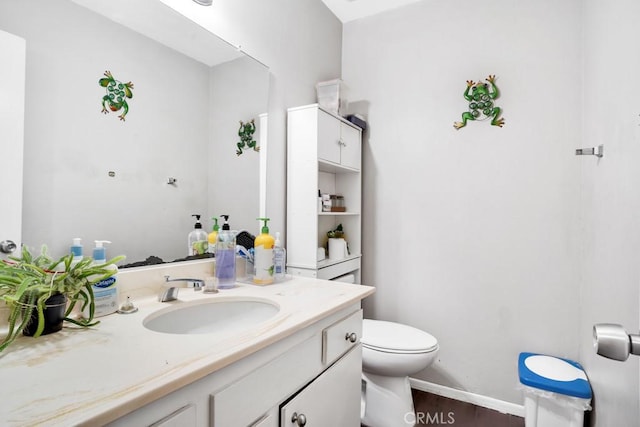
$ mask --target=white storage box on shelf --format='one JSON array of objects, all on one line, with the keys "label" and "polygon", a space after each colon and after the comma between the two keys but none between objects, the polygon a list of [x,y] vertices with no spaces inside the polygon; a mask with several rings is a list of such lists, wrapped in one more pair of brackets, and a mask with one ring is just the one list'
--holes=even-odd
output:
[{"label": "white storage box on shelf", "polygon": [[317,101],[320,106],[337,115],[340,109],[342,82],[340,78],[327,81],[319,82],[316,85]]},{"label": "white storage box on shelf", "polygon": [[592,393],[588,379],[582,367],[576,362],[566,359],[546,355],[524,352],[519,354],[518,368],[520,380],[524,390],[525,404],[525,427],[582,427],[584,422],[584,412],[591,409],[590,404]]}]

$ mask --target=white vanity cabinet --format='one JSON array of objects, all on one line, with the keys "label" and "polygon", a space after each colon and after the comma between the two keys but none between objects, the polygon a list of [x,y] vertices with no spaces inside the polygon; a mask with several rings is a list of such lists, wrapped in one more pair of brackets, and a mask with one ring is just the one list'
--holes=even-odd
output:
[{"label": "white vanity cabinet", "polygon": [[[354,274],[356,284],[360,279],[361,237],[361,209],[362,199],[361,156],[362,130],[345,119],[324,110],[316,104],[288,109],[287,138],[287,266],[289,274],[326,279],[333,279],[346,274]],[[342,223],[349,249],[348,257],[335,260],[328,259],[318,260],[318,248],[326,247],[328,231],[334,229]],[[322,212],[318,199],[318,190],[322,193],[344,196],[345,212]]]},{"label": "white vanity cabinet", "polygon": [[307,426],[359,426],[360,412],[361,358],[362,311],[358,304],[341,310],[266,348],[159,399],[114,422],[111,426],[150,425],[155,426],[206,427],[259,427],[298,426],[291,422],[292,411],[307,417]]},{"label": "white vanity cabinet", "polygon": [[[296,277],[268,286],[257,286],[240,283],[217,294],[182,291],[178,300],[167,303],[158,302],[157,297],[164,288],[166,275],[177,277],[200,277],[210,271],[211,260],[124,270],[119,273],[119,288],[124,295],[135,294],[137,313],[105,316],[97,327],[79,333],[71,328],[33,340],[25,336],[0,358],[4,382],[12,385],[11,390],[0,388],[0,417],[3,426],[47,425],[51,427],[92,426],[269,427],[281,425],[281,410],[298,396],[303,405],[294,408],[312,415],[316,410],[308,405],[315,400],[320,403],[332,396],[341,396],[336,415],[348,419],[360,410],[360,399],[353,390],[360,389],[362,317],[361,301],[376,291],[373,287]],[[164,333],[148,329],[148,321],[167,312],[187,310],[181,321],[187,321],[192,307],[203,307],[225,316],[227,323],[216,323],[217,330],[210,332]],[[279,308],[268,318],[232,316],[224,309],[233,301],[259,301]],[[51,393],[61,381],[66,393]],[[218,322],[215,315],[208,322]]]}]

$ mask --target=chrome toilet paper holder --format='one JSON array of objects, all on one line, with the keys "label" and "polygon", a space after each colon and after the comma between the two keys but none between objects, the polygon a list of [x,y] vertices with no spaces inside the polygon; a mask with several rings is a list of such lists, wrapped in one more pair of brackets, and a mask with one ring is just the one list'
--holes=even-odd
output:
[{"label": "chrome toilet paper holder", "polygon": [[628,334],[621,325],[608,323],[602,323],[593,325],[593,342],[596,353],[601,356],[611,359],[621,361],[626,361],[630,354],[636,355],[640,355],[640,335]]},{"label": "chrome toilet paper holder", "polygon": [[602,145],[598,145],[597,147],[593,148],[584,148],[576,149],[575,154],[578,155],[594,155],[599,158],[603,157],[604,146]]}]

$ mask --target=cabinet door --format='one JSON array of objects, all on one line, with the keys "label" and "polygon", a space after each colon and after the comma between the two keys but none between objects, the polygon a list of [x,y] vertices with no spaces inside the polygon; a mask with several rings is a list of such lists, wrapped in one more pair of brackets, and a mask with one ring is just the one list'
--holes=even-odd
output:
[{"label": "cabinet door", "polygon": [[359,170],[361,166],[361,136],[360,131],[345,123],[340,122],[341,134],[340,138],[341,144],[341,157],[340,162],[342,166],[353,168]]},{"label": "cabinet door", "polygon": [[340,121],[329,114],[321,110],[318,110],[318,158],[327,161],[334,163],[339,164],[341,159],[340,156],[341,143],[340,138]]},{"label": "cabinet door", "polygon": [[360,426],[361,372],[361,345],[359,344],[349,352],[299,393],[285,405],[281,408],[280,427],[295,427],[303,425],[310,427],[345,426]]}]

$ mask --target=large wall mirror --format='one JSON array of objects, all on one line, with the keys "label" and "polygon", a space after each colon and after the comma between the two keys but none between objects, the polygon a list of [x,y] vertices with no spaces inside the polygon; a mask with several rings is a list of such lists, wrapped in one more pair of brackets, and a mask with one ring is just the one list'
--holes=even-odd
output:
[{"label": "large wall mirror", "polygon": [[[25,114],[23,213],[23,242],[34,249],[45,243],[54,257],[67,253],[73,238],[80,237],[89,257],[94,240],[109,240],[108,256],[127,255],[126,263],[141,261],[153,254],[167,262],[188,256],[187,236],[196,221],[191,214],[201,214],[204,230],[211,231],[211,217],[229,213],[232,228],[256,233],[260,208],[260,153],[250,148],[237,155],[239,122],[255,121],[254,141],[264,144],[264,117],[268,103],[269,69],[157,0],[1,0],[0,5],[0,29],[27,39]],[[103,109],[103,97],[110,92],[98,83],[108,73],[121,84],[128,110],[116,99]],[[130,81],[131,99],[125,88]]]}]

